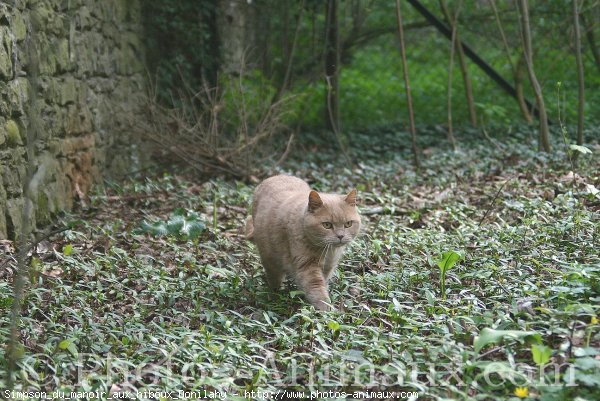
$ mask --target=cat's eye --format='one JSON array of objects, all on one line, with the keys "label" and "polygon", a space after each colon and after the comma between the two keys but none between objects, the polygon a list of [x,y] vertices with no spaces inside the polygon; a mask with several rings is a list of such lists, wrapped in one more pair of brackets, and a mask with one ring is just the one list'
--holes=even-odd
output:
[{"label": "cat's eye", "polygon": [[322,224],[325,229],[331,229],[333,228],[333,224],[330,222],[323,222]]},{"label": "cat's eye", "polygon": [[344,223],[344,227],[347,228],[351,227],[353,223],[353,221],[348,221]]}]

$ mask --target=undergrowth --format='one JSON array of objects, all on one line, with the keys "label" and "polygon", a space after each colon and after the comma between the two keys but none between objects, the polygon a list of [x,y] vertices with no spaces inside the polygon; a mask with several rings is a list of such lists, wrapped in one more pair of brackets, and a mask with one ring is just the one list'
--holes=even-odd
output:
[{"label": "undergrowth", "polygon": [[[82,220],[77,228],[39,243],[33,251],[20,331],[23,344],[16,390],[132,392],[140,391],[189,391],[181,397],[191,399],[194,391],[227,391],[227,399],[260,398],[285,389],[303,391],[416,391],[421,399],[509,399],[519,397],[544,400],[597,399],[600,395],[600,326],[597,321],[600,296],[600,215],[599,145],[589,145],[594,154],[581,156],[578,169],[572,173],[564,153],[538,154],[533,139],[523,134],[507,136],[498,146],[473,139],[473,133],[464,132],[458,152],[450,152],[435,129],[421,131],[425,157],[419,173],[408,164],[407,134],[392,131],[353,135],[353,164],[307,139],[300,157],[288,162],[284,171],[305,178],[318,190],[344,192],[354,185],[359,191],[365,231],[346,254],[330,287],[336,312],[319,313],[307,304],[292,283],[277,295],[268,291],[256,249],[243,239],[242,228],[254,185],[217,179],[199,183],[191,176],[169,174],[107,186],[80,215],[66,218]],[[6,313],[11,304],[13,268],[9,265],[0,271],[0,307]],[[8,313],[0,314],[2,344],[8,336]],[[2,360],[0,388],[7,387],[6,366]],[[139,393],[138,399],[161,399]],[[317,398],[334,399],[335,392]]]}]

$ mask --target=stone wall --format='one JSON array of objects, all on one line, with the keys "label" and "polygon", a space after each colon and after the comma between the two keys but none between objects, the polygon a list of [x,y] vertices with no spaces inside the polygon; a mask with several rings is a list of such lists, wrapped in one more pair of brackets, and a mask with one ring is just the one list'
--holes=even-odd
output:
[{"label": "stone wall", "polygon": [[142,114],[145,91],[145,76],[141,12],[141,0],[0,0],[0,238],[15,238],[22,226],[22,209],[30,201],[31,213],[25,224],[32,228],[43,226],[59,211],[71,209],[77,200],[85,197],[93,185],[100,182],[104,174],[119,174],[129,169],[135,169],[139,157],[132,123]]}]

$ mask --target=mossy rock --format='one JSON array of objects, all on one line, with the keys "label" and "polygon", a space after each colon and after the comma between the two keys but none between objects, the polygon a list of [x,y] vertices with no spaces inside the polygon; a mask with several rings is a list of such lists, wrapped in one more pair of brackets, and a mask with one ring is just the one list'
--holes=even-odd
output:
[{"label": "mossy rock", "polygon": [[23,144],[21,135],[19,127],[17,123],[13,120],[7,120],[5,127],[7,135],[7,141],[9,146],[14,146]]},{"label": "mossy rock", "polygon": [[12,19],[12,30],[16,40],[19,42],[23,41],[26,37],[27,33],[27,28],[23,18],[20,13],[15,13]]},{"label": "mossy rock", "polygon": [[37,223],[44,225],[50,223],[50,216],[49,201],[47,196],[44,192],[40,192],[38,195],[36,209]]}]

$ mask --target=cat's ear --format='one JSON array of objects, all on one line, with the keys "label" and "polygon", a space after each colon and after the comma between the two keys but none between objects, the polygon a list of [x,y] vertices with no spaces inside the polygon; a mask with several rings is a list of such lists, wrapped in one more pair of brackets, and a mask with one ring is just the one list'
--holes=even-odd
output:
[{"label": "cat's ear", "polygon": [[344,199],[347,204],[351,206],[356,206],[357,190],[354,188],[353,188]]},{"label": "cat's ear", "polygon": [[319,195],[316,191],[312,190],[309,195],[308,206],[308,210],[309,212],[313,212],[323,206],[323,202]]}]

